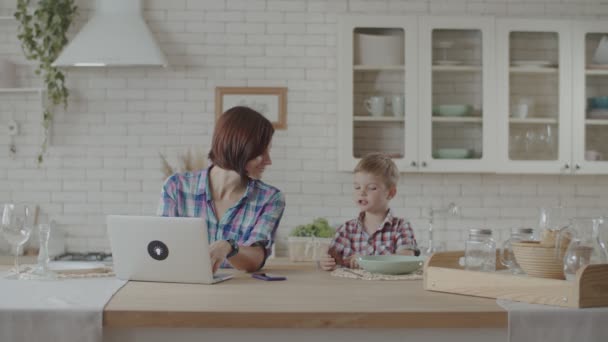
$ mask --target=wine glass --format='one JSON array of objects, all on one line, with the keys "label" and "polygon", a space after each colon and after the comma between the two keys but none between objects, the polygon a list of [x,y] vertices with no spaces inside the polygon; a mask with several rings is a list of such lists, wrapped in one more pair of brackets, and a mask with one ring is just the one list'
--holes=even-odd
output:
[{"label": "wine glass", "polygon": [[14,259],[14,269],[5,278],[20,279],[20,267],[18,262],[18,258],[21,248],[29,238],[31,233],[32,228],[29,224],[28,220],[29,216],[29,208],[25,206],[23,218],[16,213],[14,204],[5,204],[3,211],[0,227],[3,236],[11,246],[15,254]]}]

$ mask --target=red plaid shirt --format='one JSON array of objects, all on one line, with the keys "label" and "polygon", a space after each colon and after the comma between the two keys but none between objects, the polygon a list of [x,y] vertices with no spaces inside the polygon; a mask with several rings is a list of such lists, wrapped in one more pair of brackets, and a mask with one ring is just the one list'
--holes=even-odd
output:
[{"label": "red plaid shirt", "polygon": [[402,218],[394,217],[390,208],[384,220],[374,233],[370,236],[365,230],[363,223],[365,212],[361,212],[357,218],[348,221],[339,227],[334,238],[329,247],[329,253],[336,261],[338,265],[349,266],[345,259],[355,254],[364,255],[385,255],[394,254],[398,251],[405,249],[418,250],[413,230],[409,223]]}]

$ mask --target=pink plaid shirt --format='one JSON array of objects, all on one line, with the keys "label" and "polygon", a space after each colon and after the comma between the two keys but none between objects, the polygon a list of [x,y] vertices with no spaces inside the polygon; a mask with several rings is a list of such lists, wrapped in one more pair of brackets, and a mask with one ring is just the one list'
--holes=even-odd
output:
[{"label": "pink plaid shirt", "polygon": [[334,238],[329,247],[329,253],[336,261],[338,265],[349,266],[345,259],[355,254],[364,255],[385,255],[394,254],[398,251],[405,249],[409,249],[413,250],[417,253],[418,250],[413,230],[409,223],[402,218],[394,217],[390,208],[384,220],[375,232],[370,236],[365,230],[363,226],[363,220],[365,216],[365,212],[361,212],[357,218],[348,221],[339,227]]}]

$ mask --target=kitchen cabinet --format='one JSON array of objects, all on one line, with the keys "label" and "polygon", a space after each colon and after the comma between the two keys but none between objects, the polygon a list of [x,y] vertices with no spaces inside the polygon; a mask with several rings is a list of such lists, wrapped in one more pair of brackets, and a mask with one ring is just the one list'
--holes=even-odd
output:
[{"label": "kitchen cabinet", "polygon": [[494,72],[495,68],[494,45],[494,19],[485,17],[444,17],[431,16],[420,18],[419,51],[419,114],[419,153],[418,170],[411,171],[432,172],[489,172],[494,167],[495,133],[496,126],[493,120],[495,112]]},{"label": "kitchen cabinet", "polygon": [[496,86],[497,90],[498,154],[500,161],[500,168],[495,172],[506,173],[567,173],[571,171],[572,141],[572,52],[571,25],[570,21],[558,20],[496,19],[497,71]]},{"label": "kitchen cabinet", "polygon": [[[576,174],[608,174],[608,24],[604,21],[586,22],[576,22],[573,26],[572,38],[573,42],[573,84],[572,164],[571,171]],[[596,58],[595,54],[600,46],[602,41],[601,52]]]},{"label": "kitchen cabinet", "polygon": [[[381,151],[392,156],[400,170],[405,170],[411,162],[418,160],[418,89],[418,18],[414,16],[408,17],[393,17],[373,16],[355,17],[342,17],[339,37],[340,47],[338,51],[339,85],[339,114],[338,137],[339,144],[338,161],[340,170],[351,171],[361,157],[370,152]],[[402,100],[399,108],[392,108],[393,96]]]},{"label": "kitchen cabinet", "polygon": [[[362,156],[371,151],[385,152],[392,156],[402,172],[469,172],[571,174],[608,174],[608,25],[602,22],[476,17],[454,17],[436,16],[386,17],[341,17],[339,48],[339,134],[338,165],[340,170],[350,171]],[[393,49],[361,39],[363,35],[395,35],[400,34],[403,62],[389,64],[368,64],[365,46],[379,56],[395,55]],[[396,94],[405,98],[404,117],[394,115],[391,105]]]},{"label": "kitchen cabinet", "polygon": [[[494,19],[485,17],[400,17],[349,16],[341,18],[339,37],[339,155],[338,162],[340,170],[350,171],[361,157],[370,152],[381,151],[392,156],[400,170],[406,172],[469,172],[490,171],[493,166],[496,127],[491,118],[494,112]],[[367,50],[379,56],[377,63]],[[401,111],[395,103],[401,105],[400,98],[405,103]],[[392,48],[399,43],[400,54]]]}]

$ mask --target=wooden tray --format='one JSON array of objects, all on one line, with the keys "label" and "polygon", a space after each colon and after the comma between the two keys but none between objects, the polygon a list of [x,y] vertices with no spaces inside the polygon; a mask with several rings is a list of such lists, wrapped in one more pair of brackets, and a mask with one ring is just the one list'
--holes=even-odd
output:
[{"label": "wooden tray", "polygon": [[463,251],[434,253],[424,264],[424,290],[443,292],[489,298],[505,299],[523,302],[577,308],[608,306],[608,264],[588,265],[578,271],[576,280],[572,281],[529,277],[525,275],[513,275],[497,264],[497,272],[493,273],[464,270],[458,263],[459,258],[465,256]]}]

